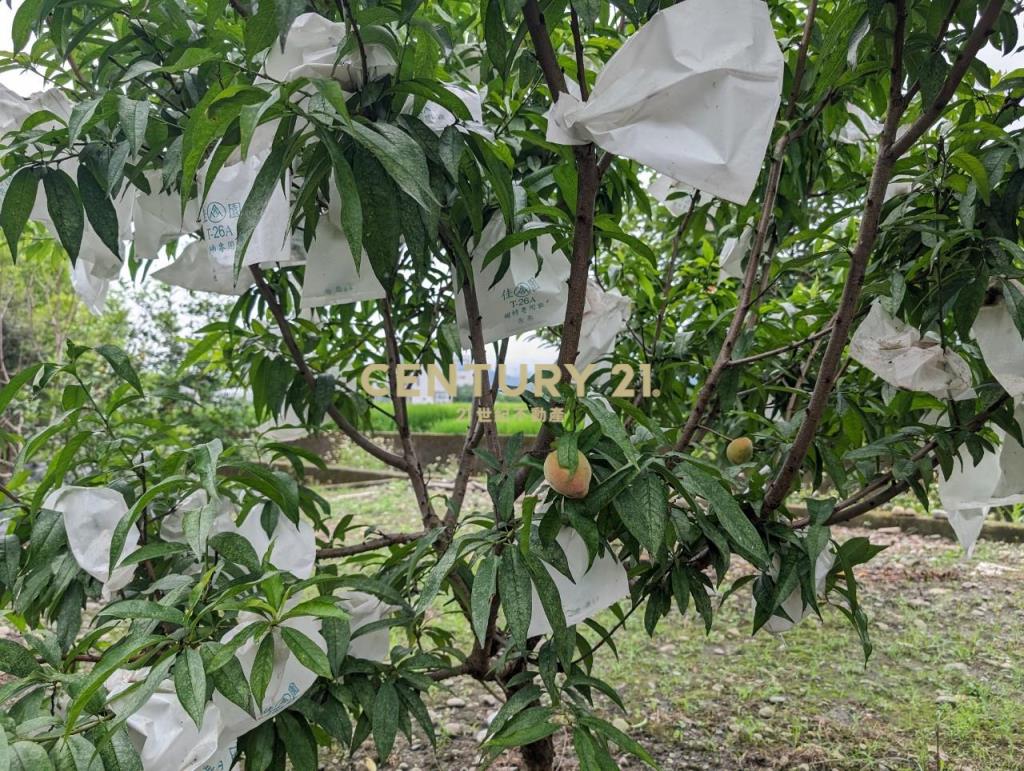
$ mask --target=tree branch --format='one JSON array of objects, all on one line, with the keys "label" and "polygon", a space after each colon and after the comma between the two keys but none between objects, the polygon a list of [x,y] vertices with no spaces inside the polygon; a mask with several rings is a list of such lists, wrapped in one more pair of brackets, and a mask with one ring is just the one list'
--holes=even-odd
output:
[{"label": "tree branch", "polygon": [[[718,355],[699,392],[695,403],[682,429],[676,445],[676,451],[684,451],[690,446],[714,395],[719,381],[729,366],[733,351],[744,328],[744,322],[755,301],[753,295],[764,247],[772,220],[788,145],[804,133],[810,124],[809,120],[786,132],[776,143],[766,185],[764,197],[754,240],[751,246],[737,307]],[[817,1],[811,0],[799,49],[796,73],[785,115],[788,121],[795,113],[805,64],[816,16]],[[811,115],[816,116],[830,99],[826,96]]]},{"label": "tree branch", "polygon": [[441,521],[434,512],[420,462],[412,440],[405,396],[398,396],[397,367],[402,362],[393,321],[390,297],[386,296],[379,302],[382,318],[382,324],[385,335],[385,349],[388,361],[389,391],[394,408],[396,425],[408,476],[416,498],[424,526],[429,530],[441,525]]},{"label": "tree branch", "polygon": [[977,52],[991,33],[1002,6],[1002,0],[992,0],[982,14],[936,99],[897,141],[896,132],[907,105],[901,91],[905,14],[904,1],[897,2],[897,15],[888,109],[856,244],[851,256],[850,268],[838,310],[833,320],[833,329],[826,348],[805,417],[782,468],[766,492],[761,511],[762,518],[782,505],[799,473],[822,419],[838,374],[841,359],[855,314],[868,263],[877,238],[886,185],[891,180],[895,163],[933,124],[954,94]]},{"label": "tree branch", "polygon": [[316,554],[316,560],[340,558],[355,555],[388,547],[394,545],[405,544],[419,539],[426,535],[426,531],[411,533],[386,534],[377,538],[357,544],[317,549]]},{"label": "tree branch", "polygon": [[[315,389],[316,378],[296,341],[289,322],[282,309],[274,291],[267,282],[261,268],[254,264],[250,269],[255,279],[258,290],[269,308],[281,333],[283,341],[300,373],[306,382],[311,392]],[[358,446],[374,457],[390,466],[403,471],[407,471],[407,465],[404,459],[374,444],[343,416],[333,403],[327,408],[327,413],[342,432]]]}]

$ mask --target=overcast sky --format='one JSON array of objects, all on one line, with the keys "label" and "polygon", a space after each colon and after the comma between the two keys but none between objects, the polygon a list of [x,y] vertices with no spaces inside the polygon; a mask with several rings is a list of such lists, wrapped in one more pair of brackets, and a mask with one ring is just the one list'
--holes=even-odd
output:
[{"label": "overcast sky", "polygon": [[[510,366],[517,367],[521,363],[528,364],[553,361],[555,349],[534,338],[516,338],[511,342],[507,361]],[[33,73],[9,71],[0,73],[0,83],[20,94],[27,95],[40,90],[46,86],[43,80]],[[978,56],[991,67],[1004,72],[1024,67],[1024,52],[1019,50],[1005,57],[993,46],[987,46]],[[15,10],[20,6],[22,0],[14,0],[13,8],[8,8],[6,4],[0,3],[0,50],[9,51],[11,47],[11,24]],[[1024,40],[1024,15],[1020,15],[1017,20],[1021,32],[1021,39]],[[130,289],[125,294],[131,294]]]}]

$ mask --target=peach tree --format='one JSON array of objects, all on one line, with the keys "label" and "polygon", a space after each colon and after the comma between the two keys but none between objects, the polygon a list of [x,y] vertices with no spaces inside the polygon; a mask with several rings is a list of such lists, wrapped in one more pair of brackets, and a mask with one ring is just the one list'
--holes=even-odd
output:
[{"label": "peach tree", "polygon": [[[493,684],[505,697],[481,746],[481,764],[517,747],[528,769],[552,768],[556,736],[570,742],[582,769],[615,768],[618,753],[655,761],[609,719],[621,696],[593,666],[631,616],[651,633],[689,613],[710,629],[721,602],[752,596],[751,629],[778,631],[826,609],[847,616],[867,657],[872,647],[853,569],[878,552],[865,538],[834,542],[828,529],[907,493],[929,506],[931,484],[1022,438],[1011,388],[971,331],[986,308],[1006,309],[1011,339],[1024,333],[1020,208],[1024,194],[1024,139],[1018,129],[1024,77],[992,70],[976,57],[983,46],[1015,51],[1017,5],[1007,0],[729,0],[730,17],[705,0],[449,0],[24,0],[12,17],[13,48],[0,65],[41,75],[49,89],[29,99],[1,93],[3,195],[0,222],[12,260],[31,260],[40,220],[73,262],[76,287],[97,308],[110,280],[159,281],[235,296],[234,306],[193,341],[181,371],[220,370],[246,386],[259,417],[333,432],[409,479],[420,524],[406,532],[382,532],[330,507],[305,474],[324,459],[270,435],[248,442],[181,431],[167,416],[184,391],[151,380],[120,347],[69,345],[63,358],[3,374],[0,409],[45,416],[26,432],[0,434],[14,463],[0,479],[0,602],[19,639],[0,638],[0,769],[315,768],[320,744],[392,754],[398,734],[434,736],[427,694],[458,676]],[[432,487],[412,435],[399,365],[503,362],[511,333],[544,328],[561,381],[555,390],[521,397],[548,417],[537,436],[502,439],[491,416],[498,387],[484,368],[451,485]],[[893,381],[849,340],[875,310],[919,352],[939,355],[940,388]],[[545,266],[562,265],[548,298],[511,332],[493,297],[526,253],[532,266],[512,289],[544,287]],[[567,596],[601,565],[623,584],[606,615],[570,613]],[[584,355],[612,288],[631,306],[585,379]],[[643,58],[677,41],[684,66],[670,78]],[[751,60],[737,101],[726,93],[728,56]],[[392,447],[369,431],[371,413],[384,411],[395,426]],[[474,465],[486,476],[487,506],[466,505]],[[366,393],[359,374],[379,363],[384,402]],[[147,716],[156,705],[180,717],[173,730]],[[573,568],[570,535],[583,563]]]}]

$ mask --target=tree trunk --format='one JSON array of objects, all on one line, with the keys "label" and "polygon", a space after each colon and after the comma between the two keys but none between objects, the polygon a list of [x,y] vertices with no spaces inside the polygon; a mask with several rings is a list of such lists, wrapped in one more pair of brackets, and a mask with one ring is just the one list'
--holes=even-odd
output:
[{"label": "tree trunk", "polygon": [[554,744],[552,735],[532,743],[521,747],[521,754],[523,759],[525,771],[551,771],[554,766]]}]

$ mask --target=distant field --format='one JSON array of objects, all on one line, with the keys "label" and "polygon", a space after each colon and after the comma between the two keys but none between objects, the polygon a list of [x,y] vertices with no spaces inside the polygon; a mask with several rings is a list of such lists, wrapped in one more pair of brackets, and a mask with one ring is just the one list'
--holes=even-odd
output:
[{"label": "distant field", "polygon": [[[455,402],[443,404],[409,404],[410,429],[415,433],[464,434],[468,426],[471,405],[466,402]],[[526,405],[519,402],[499,402],[495,407],[496,421],[501,434],[509,435],[520,433],[527,435],[536,434],[540,427],[539,421],[532,417]],[[372,417],[373,429],[379,431],[389,431],[395,428],[387,416],[375,411]],[[390,413],[390,405],[386,408]]]}]

